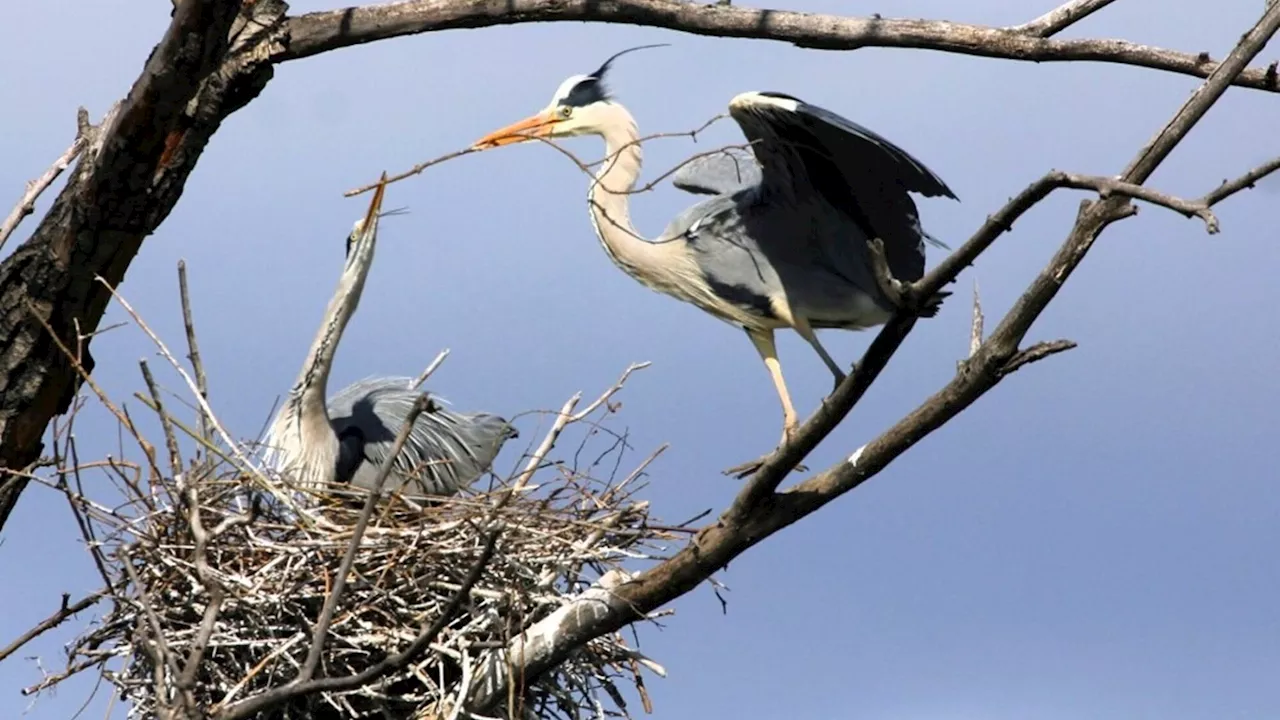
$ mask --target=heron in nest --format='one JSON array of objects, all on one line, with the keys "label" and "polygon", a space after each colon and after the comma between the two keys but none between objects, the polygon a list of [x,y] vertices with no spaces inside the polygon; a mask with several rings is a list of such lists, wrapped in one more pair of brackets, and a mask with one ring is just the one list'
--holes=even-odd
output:
[{"label": "heron in nest", "polygon": [[[317,490],[346,484],[372,491],[379,472],[420,393],[409,377],[371,377],[355,382],[325,401],[329,373],[341,336],[357,306],[373,260],[380,217],[397,212],[381,212],[386,185],[385,173],[363,217],[356,221],[346,241],[346,261],[334,295],[297,378],[264,438],[267,462],[303,488]],[[486,472],[505,442],[519,435],[504,418],[491,414],[457,412],[441,406],[434,397],[430,409],[419,414],[384,486],[385,491],[397,490],[409,497],[448,496],[468,486]]]}]

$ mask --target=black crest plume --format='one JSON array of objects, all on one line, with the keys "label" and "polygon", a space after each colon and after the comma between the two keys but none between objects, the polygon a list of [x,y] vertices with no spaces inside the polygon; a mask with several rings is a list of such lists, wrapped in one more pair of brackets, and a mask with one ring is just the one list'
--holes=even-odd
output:
[{"label": "black crest plume", "polygon": [[605,76],[613,61],[624,54],[639,50],[670,46],[665,43],[639,46],[622,50],[609,57],[598,69],[576,84],[560,104],[580,107],[608,100],[611,96],[605,83]]}]

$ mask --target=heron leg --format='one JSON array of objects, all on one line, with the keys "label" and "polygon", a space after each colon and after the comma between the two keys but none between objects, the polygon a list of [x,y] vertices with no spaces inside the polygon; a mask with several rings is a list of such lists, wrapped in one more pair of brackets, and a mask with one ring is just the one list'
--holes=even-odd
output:
[{"label": "heron leg", "polygon": [[784,419],[782,440],[783,444],[794,435],[798,425],[797,415],[792,404],[783,376],[777,355],[773,330],[747,330],[748,335],[763,361],[771,376],[782,406]]},{"label": "heron leg", "polygon": [[793,319],[793,327],[801,337],[807,341],[819,355],[834,377],[834,385],[838,387],[847,375],[832,358],[822,345],[806,318],[797,315]]}]

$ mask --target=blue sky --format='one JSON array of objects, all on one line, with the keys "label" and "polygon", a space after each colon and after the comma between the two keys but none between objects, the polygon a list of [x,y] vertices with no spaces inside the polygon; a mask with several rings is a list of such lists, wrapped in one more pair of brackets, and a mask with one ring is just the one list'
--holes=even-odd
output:
[{"label": "blue sky", "polygon": [[[1280,183],[1272,182],[1221,205],[1222,234],[1155,207],[1110,229],[1032,332],[1032,339],[1074,338],[1080,348],[1023,370],[854,493],[749,552],[719,578],[731,587],[727,617],[707,587],[678,600],[664,630],[643,630],[642,647],[671,673],[649,682],[657,717],[854,718],[909,720],[1274,718],[1280,711],[1280,579],[1272,550],[1280,543],[1280,493],[1271,452],[1280,415],[1275,268],[1280,258],[1274,211]],[[562,80],[633,44],[670,41],[672,47],[630,55],[616,63],[611,84],[646,133],[694,128],[746,89],[784,90],[887,134],[943,177],[963,201],[920,200],[927,229],[955,247],[1007,198],[1050,168],[1114,175],[1195,89],[1195,79],[1118,66],[1015,63],[905,50],[807,51],[772,42],[708,39],[652,29],[565,23],[450,32],[365,45],[281,66],[262,97],[229,120],[211,143],[174,213],[144,246],[120,290],[166,340],[181,346],[175,262],[186,258],[214,407],[235,436],[254,436],[294,377],[339,273],[343,237],[366,199],[343,199],[342,191],[450,151],[541,107]],[[462,158],[392,187],[387,203],[413,212],[385,223],[369,285],[337,358],[332,388],[369,374],[415,374],[446,346],[453,354],[429,385],[462,408],[513,414],[604,389],[633,360],[654,363],[630,381],[616,426],[630,429],[636,460],[668,441],[647,492],[659,516],[675,521],[728,503],[739,485],[718,471],[773,447],[781,418],[765,369],[741,332],[640,286],[611,265],[596,243],[583,200],[588,180],[559,153],[534,144]],[[13,198],[71,142],[78,104],[96,120],[128,87],[169,20],[167,3],[55,1],[15,4],[0,31],[5,96],[14,102],[0,139],[0,194]],[[943,312],[919,326],[866,399],[809,460],[817,468],[847,455],[948,381],[967,345],[970,290],[976,278],[992,325],[1061,243],[1082,194],[1064,193],[1039,206],[962,277]],[[0,644],[55,610],[60,594],[92,591],[95,575],[61,497],[32,487],[4,531],[0,565],[7,578]],[[1151,180],[1160,189],[1193,197],[1275,154],[1276,96],[1233,89]],[[1066,34],[1117,37],[1222,57],[1261,10],[1262,3],[1126,0]],[[1053,2],[905,0],[887,8],[808,0],[783,8],[941,18],[1002,25],[1026,21]],[[36,663],[15,657],[0,665],[0,717],[69,718],[90,688],[77,682],[32,704],[17,691],[40,677]],[[96,339],[97,380],[116,398],[143,388],[136,362],[155,353],[142,332],[127,326]],[[830,389],[830,374],[797,336],[780,338],[782,364],[802,416]],[[735,125],[722,121],[701,143],[670,139],[646,145],[646,178],[706,146],[741,142]],[[651,237],[694,198],[666,185],[633,201],[635,224]],[[82,454],[103,456],[117,444],[114,422],[95,410],[78,421]],[[872,335],[828,332],[823,343],[843,365],[854,361]],[[55,668],[73,625],[24,649]],[[594,159],[601,143],[585,137],[567,146]],[[335,6],[318,1],[293,3],[295,13]],[[511,445],[498,464],[508,468],[524,445]],[[126,319],[115,304],[103,324]],[[30,218],[8,250],[36,225]],[[105,692],[88,712],[104,712]]]}]

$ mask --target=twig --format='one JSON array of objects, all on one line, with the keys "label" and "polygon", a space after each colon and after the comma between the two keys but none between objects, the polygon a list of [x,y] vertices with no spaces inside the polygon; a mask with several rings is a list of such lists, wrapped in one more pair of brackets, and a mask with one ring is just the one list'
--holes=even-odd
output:
[{"label": "twig", "polygon": [[582,396],[580,391],[566,401],[558,413],[552,426],[539,446],[530,457],[524,468],[514,481],[495,502],[500,508],[515,494],[523,489],[548,454],[563,431],[569,424],[580,422],[592,413],[619,391],[633,372],[647,367],[651,364],[647,362],[633,363],[623,373],[619,380],[583,410],[577,413],[573,412]]},{"label": "twig", "polygon": [[1047,38],[1057,34],[1088,16],[1116,1],[1114,0],[1073,0],[1024,24],[1006,28],[1011,32],[1020,33],[1042,38]]},{"label": "twig", "polygon": [[1214,206],[1232,195],[1245,189],[1253,188],[1257,182],[1280,169],[1280,157],[1276,157],[1233,180],[1223,182],[1220,186],[1203,196],[1199,201],[1202,205]]},{"label": "twig", "polygon": [[27,643],[47,631],[57,626],[70,617],[98,603],[109,591],[105,589],[91,594],[73,603],[69,603],[70,596],[67,592],[62,594],[60,608],[50,616],[33,627],[0,651],[0,662],[11,655]]},{"label": "twig", "polygon": [[[85,384],[89,386],[101,402],[117,419],[136,441],[147,459],[150,468],[154,476],[158,477],[160,473],[155,455],[154,447],[143,437],[134,424],[128,414],[115,405],[82,365],[79,358],[61,340],[48,322],[29,299],[25,299],[28,311],[49,335],[53,342]],[[139,488],[136,493],[143,495]]]},{"label": "twig", "polygon": [[87,110],[80,108],[77,114],[77,130],[75,139],[68,149],[39,177],[27,183],[27,187],[15,207],[0,225],[0,249],[24,218],[34,212],[36,200],[71,163],[80,153],[88,142],[90,129]]},{"label": "twig", "polygon": [[1189,217],[1198,217],[1205,222],[1207,233],[1214,234],[1219,233],[1219,223],[1210,206],[1201,201],[1190,201],[1145,187],[1113,178],[1064,173],[1061,177],[1062,186],[1077,189],[1095,190],[1102,198],[1117,195],[1138,199],[1170,209]]},{"label": "twig", "polygon": [[467,148],[462,150],[451,152],[416,165],[409,170],[386,178],[377,182],[344,192],[344,197],[352,197],[373,190],[383,183],[389,184],[400,181],[419,174],[433,166],[480,150],[472,148]]},{"label": "twig", "polygon": [[193,394],[201,409],[207,416],[209,423],[232,452],[242,471],[259,483],[261,487],[275,496],[293,510],[297,511],[296,504],[288,494],[278,493],[275,487],[264,478],[256,466],[248,460],[238,444],[233,441],[228,433],[220,424],[205,398],[200,395],[199,389],[188,374],[177,361],[164,343],[145,322],[126,300],[101,276],[97,276],[97,280],[105,287],[145,334],[149,337],[173,368],[177,371]]},{"label": "twig", "polygon": [[[460,6],[408,0],[398,2],[307,13],[285,20],[290,41],[275,61],[285,62],[344,47],[387,38],[462,27],[476,28],[515,22],[578,21],[645,25],[685,33],[730,38],[753,38],[830,51],[876,47],[909,48],[1025,62],[1101,62],[1143,67],[1204,78],[1220,66],[1203,56],[1115,39],[1051,39],[989,26],[935,20],[901,19],[880,16],[856,17],[774,9],[704,6],[672,0],[615,0],[604,5],[590,0],[510,0],[498,7],[483,3]],[[1234,84],[1274,92],[1280,89],[1280,84],[1262,68],[1253,68],[1235,77]]]},{"label": "twig", "polygon": [[617,382],[603,393],[594,401],[570,419],[570,422],[579,422],[593,413],[602,405],[609,401],[616,393],[620,391],[633,372],[647,368],[652,364],[647,361],[637,363],[632,363],[626,368]]},{"label": "twig", "polygon": [[[176,659],[171,652],[165,639],[163,628],[152,604],[148,591],[132,567],[132,559],[127,551],[121,551],[121,566],[138,593],[137,601],[151,630],[152,638],[158,658],[157,675],[161,673],[160,666],[167,667],[175,680],[180,677],[180,670]],[[189,707],[194,707],[194,699],[188,691],[180,691],[184,704]],[[157,698],[163,698],[163,686],[156,686]]]},{"label": "twig", "polygon": [[[472,153],[482,151],[486,148],[469,147],[467,149],[451,152],[419,164],[407,171],[390,177],[385,182],[393,183],[419,174],[429,167]],[[624,148],[651,140],[667,138],[690,137],[696,140],[697,136],[711,125],[726,116],[720,113],[693,130],[657,133],[639,138],[628,143]],[[517,133],[512,137],[526,137],[530,140],[538,140],[548,143],[567,156],[583,171],[591,175],[590,167],[606,160],[602,160],[594,163],[584,163],[571,152],[563,148],[552,139],[523,133]],[[704,153],[700,153],[688,159],[650,183],[650,188],[664,178],[677,171],[686,164],[702,156],[720,151],[715,150]],[[379,183],[375,183],[345,191],[344,197],[352,197],[375,189]],[[633,190],[638,193],[643,190]]]},{"label": "twig", "polygon": [[1037,343],[1026,349],[1018,352],[1009,359],[1000,370],[1001,375],[1007,375],[1012,373],[1024,366],[1044,359],[1052,355],[1076,348],[1078,344],[1071,340],[1061,339],[1059,340]]},{"label": "twig", "polygon": [[[184,326],[189,350],[188,357],[196,377],[196,385],[200,396],[207,404],[208,396],[207,380],[199,351],[189,293],[185,260],[179,260],[177,267],[181,303]],[[209,421],[202,403],[198,410],[198,426],[200,435],[207,443],[212,444],[212,433],[209,427]]]},{"label": "twig", "polygon": [[[219,448],[203,438],[198,430],[191,428],[176,418],[169,416],[170,423],[200,445],[211,454],[232,465],[236,464],[235,459],[225,453]],[[158,408],[150,398],[135,392],[133,396],[151,410],[158,412]]]},{"label": "twig", "polygon": [[432,361],[412,383],[408,389],[415,390],[421,386],[440,366],[451,351],[447,348],[440,351]]},{"label": "twig", "polygon": [[155,409],[160,419],[164,434],[169,458],[172,475],[175,479],[182,474],[183,466],[180,452],[169,416],[165,411],[161,402],[157,385],[148,365],[145,360],[139,360],[140,368],[149,392],[155,405]]}]

